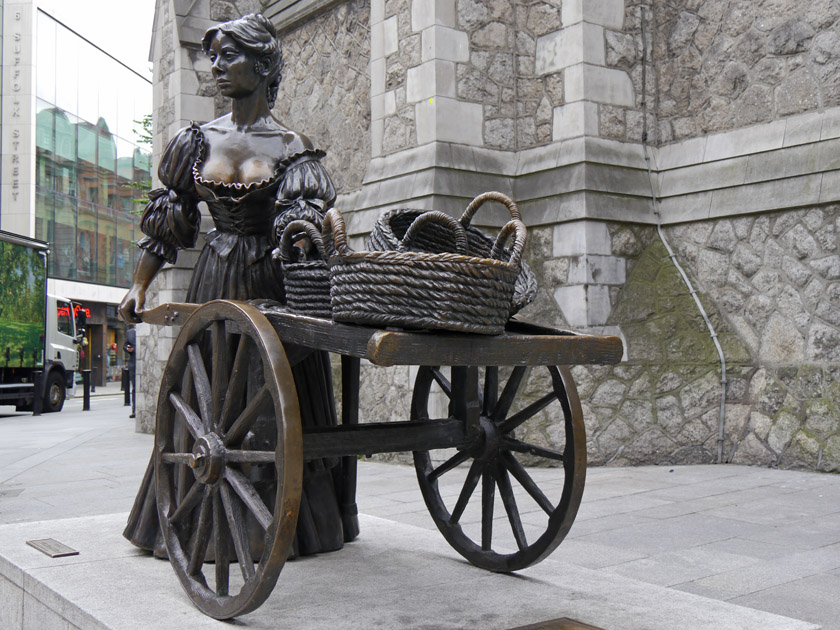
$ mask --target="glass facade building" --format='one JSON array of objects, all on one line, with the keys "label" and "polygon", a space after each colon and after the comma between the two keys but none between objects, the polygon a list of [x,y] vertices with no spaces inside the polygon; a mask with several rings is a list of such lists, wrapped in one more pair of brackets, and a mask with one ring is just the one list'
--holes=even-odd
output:
[{"label": "glass facade building", "polygon": [[129,286],[138,251],[135,244],[139,237],[139,217],[131,212],[141,207],[136,201],[143,193],[136,187],[151,180],[151,153],[136,143],[135,131],[140,128],[137,122],[152,111],[150,82],[90,43],[42,11],[37,11],[36,84],[35,237],[52,244],[50,277],[124,287]]}]

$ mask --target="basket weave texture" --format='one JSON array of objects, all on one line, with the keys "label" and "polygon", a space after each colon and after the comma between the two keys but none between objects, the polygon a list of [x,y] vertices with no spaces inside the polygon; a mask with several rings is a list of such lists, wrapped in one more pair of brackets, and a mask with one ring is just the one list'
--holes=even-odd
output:
[{"label": "basket weave texture", "polygon": [[[488,258],[468,255],[467,235],[462,225],[442,212],[425,212],[414,220],[395,250],[353,252],[347,247],[344,221],[338,210],[330,210],[323,223],[325,240],[332,239],[335,252],[330,259],[332,314],[335,321],[392,327],[445,330],[485,334],[500,334],[507,321],[516,278],[519,274],[519,265],[527,231],[521,221],[513,220],[504,227]],[[437,253],[414,250],[415,244],[433,232],[441,232],[440,245],[451,250]],[[498,259],[509,237],[514,240],[509,261]]]},{"label": "basket weave texture", "polygon": [[[379,216],[367,241],[368,249],[374,251],[397,250],[408,229],[417,217],[429,211],[418,209],[401,208],[388,211]],[[521,214],[515,202],[503,193],[492,191],[477,196],[467,207],[459,222],[466,231],[469,255],[485,258],[489,257],[495,240],[470,224],[477,210],[488,201],[496,201],[506,206],[513,220],[521,220]],[[509,315],[513,315],[533,301],[537,292],[537,284],[535,275],[525,261],[520,261],[520,272],[515,281],[514,291],[509,310]],[[448,247],[451,231],[440,224],[427,228],[415,241],[412,248],[416,250],[437,253],[452,251]],[[511,253],[511,248],[505,248],[500,256],[501,260],[509,260]]]},{"label": "basket weave texture", "polygon": [[[320,232],[314,224],[301,220],[296,220],[289,223],[284,230],[278,248],[278,252],[282,265],[284,277],[286,302],[290,311],[310,316],[331,319],[330,278],[326,250]],[[307,235],[312,242],[320,258],[312,260],[299,260],[292,243],[302,234]]]}]

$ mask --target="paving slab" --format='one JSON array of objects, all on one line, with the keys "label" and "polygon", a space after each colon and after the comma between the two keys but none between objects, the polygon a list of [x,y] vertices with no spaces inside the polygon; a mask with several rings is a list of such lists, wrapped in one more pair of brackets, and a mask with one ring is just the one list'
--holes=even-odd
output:
[{"label": "paving slab", "polygon": [[792,613],[808,621],[822,625],[825,630],[840,628],[840,576],[840,571],[836,575],[824,574],[811,576],[731,600],[732,602],[784,615]]},{"label": "paving slab", "polygon": [[[236,628],[303,629],[372,628],[501,630],[568,616],[610,630],[720,630],[816,630],[819,626],[807,622],[549,560],[515,575],[492,574],[468,565],[435,532],[361,514],[362,537],[339,552],[287,563],[269,600],[255,612],[235,620]],[[168,563],[139,553],[119,535],[125,513],[80,518],[0,525],[0,590],[3,627],[16,630],[22,600],[23,616],[33,615],[47,628],[61,622],[65,628],[104,629],[230,628],[201,614],[184,595]],[[51,559],[25,544],[26,539],[51,536],[81,551],[78,556]]]},{"label": "paving slab", "polygon": [[792,583],[806,577],[818,577],[827,572],[836,569],[840,563],[840,545],[833,545],[825,548],[790,554],[759,564],[755,564],[745,568],[724,572],[705,578],[693,581],[692,586],[678,585],[678,589],[698,593],[707,593],[720,599],[729,600],[750,595],[757,596],[768,590]]}]

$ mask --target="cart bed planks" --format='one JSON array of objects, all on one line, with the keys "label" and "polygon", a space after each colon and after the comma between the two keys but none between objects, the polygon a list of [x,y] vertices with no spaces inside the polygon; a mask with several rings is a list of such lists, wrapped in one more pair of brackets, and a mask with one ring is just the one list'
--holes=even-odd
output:
[{"label": "cart bed planks", "polygon": [[[564,365],[615,364],[621,360],[623,350],[621,338],[614,336],[595,336],[548,328],[514,320],[510,321],[505,332],[499,335],[478,335],[421,331],[396,331],[346,324],[290,313],[281,307],[256,304],[268,319],[282,341],[307,347],[365,359],[379,366],[408,365],[440,365],[459,366],[482,365]],[[170,303],[143,312],[144,322],[161,325],[181,325],[199,305]]]}]

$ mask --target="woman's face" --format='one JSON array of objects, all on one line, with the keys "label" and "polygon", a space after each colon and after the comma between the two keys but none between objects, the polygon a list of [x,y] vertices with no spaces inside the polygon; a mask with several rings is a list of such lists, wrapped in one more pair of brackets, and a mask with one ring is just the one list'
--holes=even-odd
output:
[{"label": "woman's face", "polygon": [[241,48],[234,38],[224,33],[217,32],[210,43],[208,55],[212,63],[212,72],[221,94],[227,97],[236,98],[249,95],[262,86],[265,78],[256,72],[255,59],[248,51]]}]

